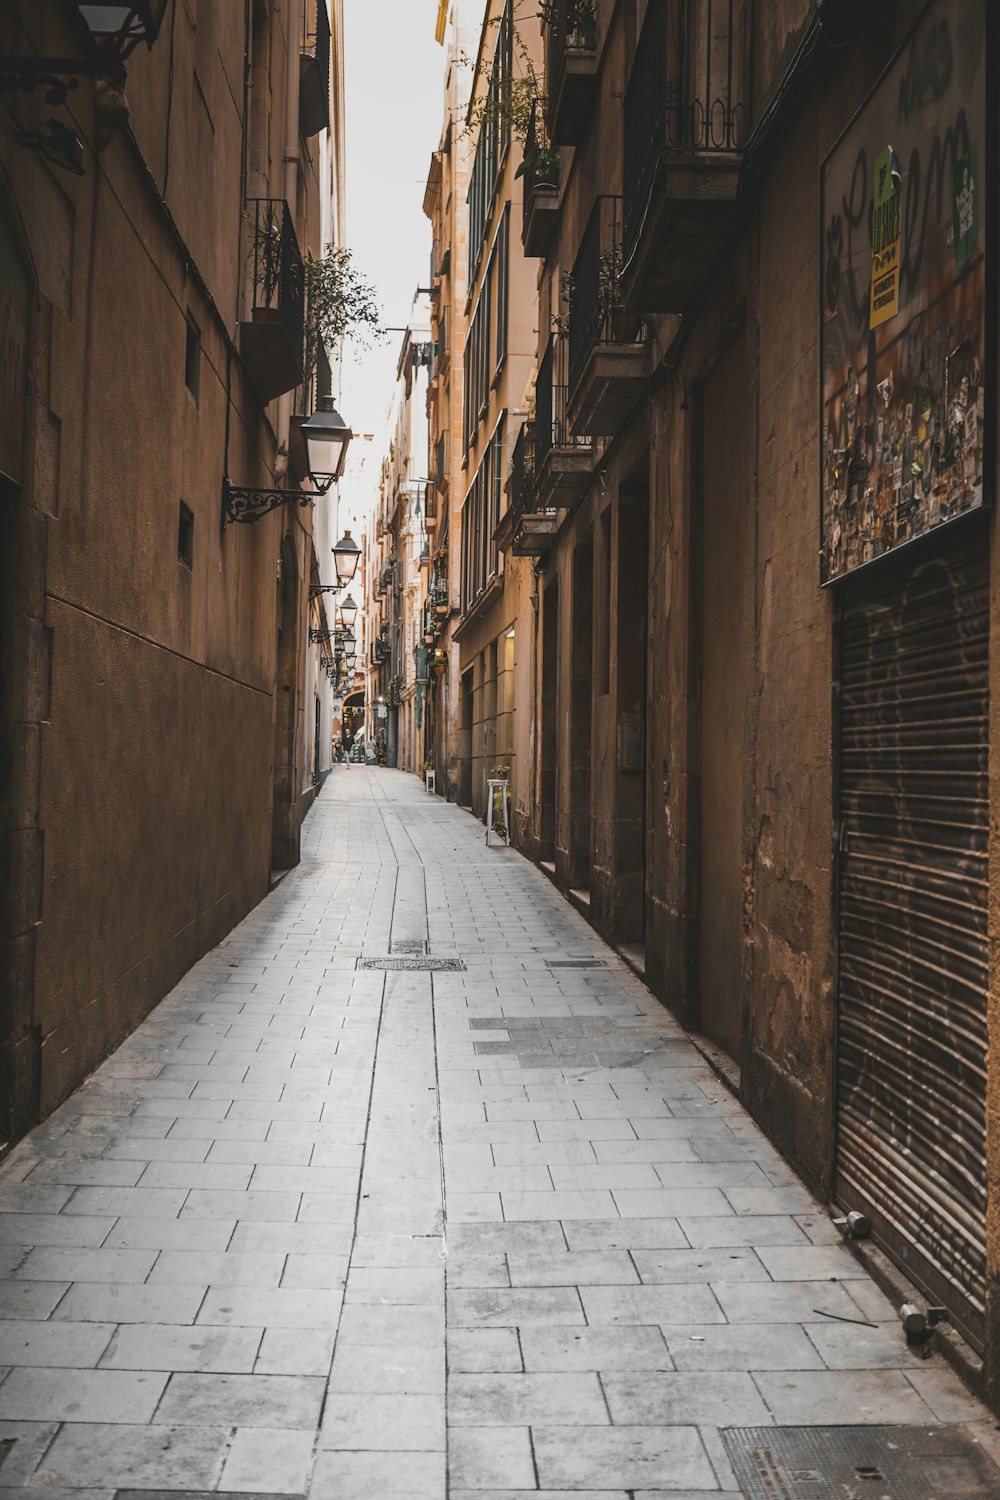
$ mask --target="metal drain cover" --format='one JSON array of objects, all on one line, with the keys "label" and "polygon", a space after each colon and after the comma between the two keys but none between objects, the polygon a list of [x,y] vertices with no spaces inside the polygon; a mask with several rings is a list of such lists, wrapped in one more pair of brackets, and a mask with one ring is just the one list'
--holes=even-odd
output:
[{"label": "metal drain cover", "polygon": [[411,954],[422,955],[426,953],[426,940],[418,939],[401,939],[390,942],[390,949],[393,954]]},{"label": "metal drain cover", "polygon": [[581,958],[577,959],[563,959],[559,960],[551,959],[545,960],[547,967],[554,969],[586,969],[605,968],[606,964],[602,959],[594,958]]},{"label": "metal drain cover", "polygon": [[458,958],[408,957],[371,957],[361,956],[356,959],[356,970],[363,970],[441,972],[466,972],[466,963]]},{"label": "metal drain cover", "polygon": [[946,1424],[932,1427],[899,1426],[786,1427],[736,1428],[723,1431],[723,1438],[746,1500],[995,1500],[1000,1494],[1000,1471],[966,1429]]}]

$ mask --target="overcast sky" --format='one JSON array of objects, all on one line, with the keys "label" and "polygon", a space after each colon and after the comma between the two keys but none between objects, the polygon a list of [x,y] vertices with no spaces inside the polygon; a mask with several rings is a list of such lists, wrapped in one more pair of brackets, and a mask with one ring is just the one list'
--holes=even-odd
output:
[{"label": "overcast sky", "polygon": [[[387,325],[406,325],[416,287],[429,283],[430,226],[421,209],[430,156],[438,144],[442,126],[444,50],[434,40],[437,0],[345,0],[346,215],[347,239],[357,267],[375,283]],[[343,372],[343,414],[356,433],[380,431],[402,336],[392,331],[380,348],[356,361],[349,352]]]}]

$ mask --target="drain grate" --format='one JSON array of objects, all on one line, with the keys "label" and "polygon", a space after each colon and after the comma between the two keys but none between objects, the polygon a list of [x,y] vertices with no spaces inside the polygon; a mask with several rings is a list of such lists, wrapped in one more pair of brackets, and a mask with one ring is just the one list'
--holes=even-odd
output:
[{"label": "drain grate", "polygon": [[746,1500],[946,1500],[994,1500],[1000,1493],[1000,1471],[964,1427],[944,1426],[874,1426],[736,1428],[723,1431],[725,1444]]},{"label": "drain grate", "polygon": [[458,958],[410,957],[373,957],[361,956],[356,959],[356,969],[361,970],[440,972],[466,972],[466,963]]},{"label": "drain grate", "polygon": [[594,958],[574,959],[546,960],[547,967],[554,969],[602,969],[607,967],[603,960]]},{"label": "drain grate", "polygon": [[390,942],[390,949],[393,954],[401,954],[422,955],[426,954],[426,940],[408,939],[401,939]]}]

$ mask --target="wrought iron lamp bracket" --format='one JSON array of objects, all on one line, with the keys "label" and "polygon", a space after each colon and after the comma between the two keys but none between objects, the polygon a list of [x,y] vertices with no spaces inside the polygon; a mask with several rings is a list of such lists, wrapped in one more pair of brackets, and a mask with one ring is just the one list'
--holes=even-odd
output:
[{"label": "wrought iron lamp bracket", "polygon": [[337,582],[337,584],[315,585],[310,586],[309,593],[309,598],[312,599],[324,594],[329,593],[335,594],[339,592],[348,585]]},{"label": "wrought iron lamp bracket", "polygon": [[306,492],[295,489],[285,489],[250,487],[234,485],[228,476],[224,476],[223,483],[222,521],[224,526],[228,523],[253,523],[285,504],[297,504],[303,508],[312,504],[317,497],[325,495],[333,482],[332,477],[315,483],[314,491]]}]

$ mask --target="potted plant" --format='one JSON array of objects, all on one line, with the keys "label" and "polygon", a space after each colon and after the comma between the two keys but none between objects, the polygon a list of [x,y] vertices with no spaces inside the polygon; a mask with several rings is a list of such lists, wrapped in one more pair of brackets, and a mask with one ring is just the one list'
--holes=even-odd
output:
[{"label": "potted plant", "polygon": [[503,787],[493,787],[493,801],[489,814],[494,831],[500,834],[505,834],[505,809],[506,811],[506,826],[509,831],[510,823],[510,794],[509,781],[511,768],[509,763],[498,763],[489,771],[489,779],[504,781]]}]

